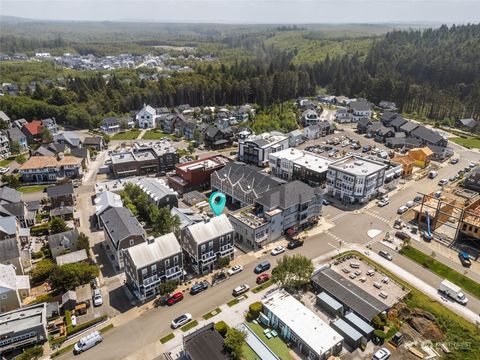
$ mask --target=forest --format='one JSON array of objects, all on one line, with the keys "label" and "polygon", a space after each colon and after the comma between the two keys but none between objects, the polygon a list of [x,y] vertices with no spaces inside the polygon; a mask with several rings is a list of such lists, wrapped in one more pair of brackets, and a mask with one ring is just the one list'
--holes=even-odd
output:
[{"label": "forest", "polygon": [[[332,43],[332,49],[327,45],[315,56],[303,57],[303,40],[296,42],[297,46],[286,48],[282,45],[291,37],[308,41],[318,41],[322,33],[300,28],[253,28],[248,31],[204,31],[201,36],[210,50],[220,52],[220,64],[194,64],[194,71],[189,73],[174,73],[157,81],[139,80],[140,69],[110,73],[110,78],[101,73],[84,73],[54,69],[45,64],[48,73],[60,75],[65,83],[62,91],[52,83],[44,84],[39,81],[33,90],[28,87],[28,80],[40,80],[31,74],[32,70],[23,70],[14,64],[0,64],[0,80],[18,78],[22,96],[0,98],[0,108],[14,118],[24,117],[28,119],[55,116],[57,120],[75,127],[94,127],[104,117],[140,109],[144,103],[170,107],[185,103],[195,106],[253,103],[258,105],[264,118],[258,128],[264,130],[280,129],[272,118],[290,119],[292,114],[279,111],[284,108],[291,112],[291,107],[273,106],[303,96],[314,96],[320,91],[352,97],[365,97],[376,104],[381,100],[395,101],[402,111],[416,118],[451,124],[456,118],[467,117],[480,118],[480,109],[477,104],[480,95],[480,25],[467,25],[418,30],[394,30],[384,34],[357,34],[347,39],[325,35],[324,44]],[[58,45],[63,47],[72,45],[55,37]],[[190,37],[192,29],[188,28],[183,35],[185,39]],[[275,116],[266,114],[266,107],[274,109]],[[345,48],[337,43],[347,41]]]}]

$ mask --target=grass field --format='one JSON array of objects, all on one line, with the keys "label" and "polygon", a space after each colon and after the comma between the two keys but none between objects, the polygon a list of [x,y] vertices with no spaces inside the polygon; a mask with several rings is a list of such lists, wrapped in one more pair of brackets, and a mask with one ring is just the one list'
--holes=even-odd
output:
[{"label": "grass field", "polygon": [[112,324],[110,324],[104,327],[99,330],[102,334],[114,328],[114,325]]},{"label": "grass field", "polygon": [[142,139],[147,140],[158,140],[162,138],[168,138],[170,139],[174,137],[170,134],[165,133],[159,130],[147,130],[142,138]]},{"label": "grass field", "polygon": [[34,185],[32,186],[23,186],[18,188],[17,190],[23,193],[44,192],[42,191],[48,186],[44,185]]},{"label": "grass field", "polygon": [[474,296],[480,299],[480,284],[458,272],[452,269],[428,255],[410,246],[405,246],[400,252],[405,256],[418,263],[441,277],[442,277],[461,287],[466,291],[470,293]]},{"label": "grass field", "polygon": [[233,299],[228,302],[227,303],[228,306],[231,307],[237,304],[241,301],[246,300],[244,299],[248,298],[246,294],[245,294],[243,295],[242,295]]},{"label": "grass field", "polygon": [[480,139],[474,138],[468,138],[454,137],[448,139],[458,144],[471,149],[471,148],[480,149]]},{"label": "grass field", "polygon": [[162,338],[160,340],[161,343],[164,344],[173,339],[176,336],[172,333],[171,333],[169,334],[168,334]]},{"label": "grass field", "polygon": [[0,167],[7,167],[12,161],[13,163],[13,159],[2,159],[4,160],[0,160]]},{"label": "grass field", "polygon": [[141,131],[136,129],[128,131],[116,133],[116,134],[111,137],[111,140],[135,140],[139,135]]},{"label": "grass field", "polygon": [[261,358],[257,356],[257,355],[249,345],[245,342],[242,347],[243,351],[243,355],[242,358],[246,360],[262,360]]},{"label": "grass field", "polygon": [[51,358],[55,358],[65,354],[69,352],[72,352],[74,347],[75,343],[73,343],[53,353],[52,352]]},{"label": "grass field", "polygon": [[197,320],[193,320],[182,327],[180,329],[184,332],[185,332],[193,328],[198,325],[198,321]]},{"label": "grass field", "polygon": [[264,283],[252,289],[253,294],[254,293],[257,293],[269,287],[274,284],[273,283],[271,279]]},{"label": "grass field", "polygon": [[263,332],[264,328],[261,325],[255,324],[252,322],[247,322],[248,326],[279,358],[283,360],[293,359],[289,353],[289,349],[282,339],[278,337],[273,337],[268,340]]},{"label": "grass field", "polygon": [[212,312],[207,313],[202,316],[204,320],[207,320],[217,315],[221,312],[221,309],[219,308],[217,308],[211,311]]}]

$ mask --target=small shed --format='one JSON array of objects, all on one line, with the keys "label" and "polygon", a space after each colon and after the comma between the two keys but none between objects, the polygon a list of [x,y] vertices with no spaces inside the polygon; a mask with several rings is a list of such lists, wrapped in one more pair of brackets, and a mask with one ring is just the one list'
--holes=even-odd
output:
[{"label": "small shed", "polygon": [[362,334],[367,340],[371,339],[372,335],[373,335],[374,329],[371,325],[366,322],[354,313],[350,312],[349,314],[345,315],[344,320],[350,325]]},{"label": "small shed", "polygon": [[89,305],[92,298],[92,294],[90,285],[86,284],[88,285],[77,286],[75,289],[77,301],[77,305],[83,303]]},{"label": "small shed", "polygon": [[62,295],[62,303],[61,307],[63,311],[70,310],[70,311],[74,309],[77,303],[77,296],[75,291],[71,290],[69,290]]},{"label": "small shed", "polygon": [[316,301],[316,305],[318,306],[332,316],[339,316],[343,315],[344,309],[342,304],[326,293],[322,292],[317,295]]},{"label": "small shed", "polygon": [[345,342],[352,347],[352,351],[356,349],[360,346],[363,337],[361,333],[351,326],[348,323],[341,319],[337,319],[331,323],[331,327],[341,335],[343,336]]}]

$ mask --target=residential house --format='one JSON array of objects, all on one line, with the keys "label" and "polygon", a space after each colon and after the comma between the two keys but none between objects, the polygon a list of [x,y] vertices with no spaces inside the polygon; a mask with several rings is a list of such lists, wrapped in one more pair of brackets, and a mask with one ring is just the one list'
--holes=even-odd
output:
[{"label": "residential house", "polygon": [[238,160],[248,164],[252,164],[261,167],[266,167],[268,164],[268,158],[269,154],[275,152],[283,150],[289,147],[289,141],[288,137],[281,133],[277,132],[272,132],[270,133],[265,133],[258,135],[252,135],[245,139],[239,142]]},{"label": "residential house", "polygon": [[18,128],[20,131],[27,123],[28,125],[28,121],[26,119],[22,118],[22,119],[15,120],[12,125],[12,127]]},{"label": "residential house", "polygon": [[373,125],[374,121],[373,122],[370,118],[364,117],[362,117],[357,123],[357,127],[356,129],[358,134],[366,134],[369,126]]},{"label": "residential house", "polygon": [[374,135],[375,141],[379,142],[384,143],[387,138],[396,136],[395,135],[395,132],[393,128],[389,127],[382,126],[378,129],[377,129]]},{"label": "residential house", "polygon": [[5,187],[0,188],[0,202],[3,203],[17,203],[22,201],[22,193],[14,189],[7,186],[3,186]]},{"label": "residential house", "polygon": [[81,250],[71,251],[73,252],[66,253],[55,258],[57,265],[61,266],[63,265],[89,261],[88,260],[88,256],[87,251],[86,249],[79,249]]},{"label": "residential house", "polygon": [[230,213],[229,217],[234,229],[234,239],[236,243],[254,250],[263,247],[264,245],[276,240],[285,234],[293,235],[302,230],[311,226],[316,223],[321,212],[323,190],[319,188],[313,188],[300,181],[296,180],[292,182],[284,184],[265,193],[255,201],[253,205],[242,208],[234,213]]},{"label": "residential house", "polygon": [[30,152],[32,156],[47,156],[51,157],[58,156],[62,153],[63,155],[68,149],[65,144],[54,143],[50,143],[48,144],[44,144],[37,148],[35,151],[31,150]]},{"label": "residential house", "polygon": [[319,116],[315,110],[310,109],[304,111],[300,119],[301,124],[305,127],[309,127],[308,126],[317,124],[320,120]]},{"label": "residential house", "polygon": [[4,354],[18,349],[19,350],[39,344],[40,345],[44,343],[48,340],[47,331],[47,323],[46,312],[47,304],[44,302],[42,303],[4,313],[0,315],[0,353]]},{"label": "residential house", "polygon": [[337,332],[326,322],[321,319],[312,311],[284,290],[277,290],[262,299],[263,308],[260,317],[260,321],[264,323],[267,327],[275,329],[280,337],[290,344],[290,346],[310,360],[326,360],[341,353],[343,345],[343,337]]},{"label": "residential house", "polygon": [[53,142],[66,145],[68,148],[72,149],[79,148],[82,146],[82,142],[79,136],[75,133],[70,131],[67,131],[60,134],[53,136]]},{"label": "residential house", "polygon": [[197,223],[210,221],[208,215],[200,213],[193,209],[189,207],[185,208],[184,207],[180,208],[175,207],[171,209],[171,216],[178,216],[180,223],[179,229],[175,229],[179,231],[177,235],[180,237],[180,232],[188,226]]},{"label": "residential house", "polygon": [[159,290],[159,284],[168,281],[180,281],[183,277],[183,253],[179,243],[174,233],[170,233],[156,238],[149,237],[146,242],[127,248],[124,254],[126,285],[132,292],[137,299],[143,301],[158,294]]},{"label": "residential house", "polygon": [[87,148],[75,148],[70,150],[70,156],[72,156],[76,158],[81,160],[81,163],[82,169],[87,169],[88,166],[90,162],[90,153]]},{"label": "residential house", "polygon": [[327,187],[329,195],[344,202],[351,203],[358,203],[363,204],[376,197],[380,189],[384,183],[387,166],[381,162],[372,160],[354,155],[337,160],[331,163],[327,175]]},{"label": "residential house", "polygon": [[348,106],[349,110],[349,111],[352,115],[352,121],[355,122],[364,117],[371,118],[372,114],[372,104],[370,104],[367,100],[363,99],[358,99],[354,101],[351,101]]},{"label": "residential house", "polygon": [[119,120],[117,118],[109,117],[111,118],[106,118],[102,120],[100,127],[101,131],[107,134],[113,134],[119,132],[121,129]]},{"label": "residential house", "polygon": [[305,141],[304,138],[304,132],[298,129],[296,129],[287,134],[288,136],[289,142],[289,146],[291,147],[295,147],[301,144]]},{"label": "residential house", "polygon": [[9,139],[6,132],[2,131],[0,131],[0,158],[7,158],[11,156],[10,145]]},{"label": "residential house", "polygon": [[19,129],[17,127],[13,127],[11,128],[6,130],[7,135],[10,141],[13,142],[17,142],[20,146],[20,150],[22,151],[26,149],[27,149],[28,144],[27,143],[27,138],[23,132]]},{"label": "residential house", "polygon": [[404,178],[408,178],[413,172],[414,161],[410,156],[406,155],[402,156],[396,156],[391,159],[392,162],[398,163],[402,165],[403,175]]},{"label": "residential house", "polygon": [[416,129],[419,125],[411,121],[406,121],[402,126],[401,124],[399,132],[400,131],[404,132],[407,136],[410,136],[411,132]]},{"label": "residential house", "polygon": [[394,102],[382,100],[381,102],[380,100],[379,107],[382,109],[388,111],[398,111],[398,107],[397,106]]},{"label": "residential house", "polygon": [[205,129],[203,133],[203,140],[206,148],[211,149],[219,149],[227,147],[232,144],[232,133],[229,131],[224,131],[224,129],[220,129],[215,125],[209,124]]},{"label": "residential house", "polygon": [[78,242],[79,232],[75,229],[70,230],[52,235],[49,235],[47,238],[48,243],[53,259],[54,259],[63,254],[78,250]]},{"label": "residential house", "polygon": [[445,147],[436,145],[428,145],[428,148],[433,152],[432,159],[432,160],[441,162],[450,157],[454,154],[453,150],[450,148]]},{"label": "residential house", "polygon": [[210,181],[212,173],[224,167],[226,163],[230,162],[230,159],[222,155],[213,155],[213,156],[176,165],[174,174],[167,174],[168,185],[180,194],[184,194],[191,191],[196,190],[204,191],[205,190],[210,189]]},{"label": "residential house", "polygon": [[94,201],[95,205],[95,213],[97,222],[97,226],[101,229],[103,228],[100,220],[100,216],[106,211],[111,208],[116,207],[123,207],[123,202],[120,195],[110,191],[104,191],[96,196]]},{"label": "residential house", "polygon": [[415,166],[417,166],[421,168],[423,168],[427,167],[430,163],[432,159],[433,153],[429,148],[430,147],[423,147],[421,148],[414,148],[409,150],[407,154],[413,161]]},{"label": "residential house", "polygon": [[105,235],[104,246],[108,254],[110,259],[118,270],[122,270],[124,266],[123,255],[124,251],[128,248],[142,243],[146,241],[146,235],[144,230],[136,218],[128,208],[118,207],[113,207],[100,214],[100,221]]},{"label": "residential house", "polygon": [[25,124],[21,129],[21,130],[24,134],[26,137],[28,145],[29,144],[38,143],[42,141],[41,135],[41,131],[43,127],[42,122],[43,121],[38,120],[34,120],[29,123]]},{"label": "residential house", "polygon": [[389,127],[393,127],[396,132],[401,131],[401,127],[408,122],[399,114],[397,114],[397,115],[394,119],[389,122]]},{"label": "residential house", "polygon": [[15,216],[18,221],[21,228],[24,228],[35,225],[36,218],[35,220],[36,211],[30,211],[24,202],[20,201],[15,203],[1,202],[0,205],[0,216]]},{"label": "residential house", "polygon": [[334,129],[329,121],[322,121],[313,126],[315,130],[315,127],[318,127],[319,136],[323,137],[334,132]]},{"label": "residential house", "polygon": [[469,131],[473,131],[477,129],[478,123],[475,119],[471,118],[467,118],[463,119],[460,119],[456,120],[455,125],[458,127],[463,128]]},{"label": "residential house", "polygon": [[11,120],[8,115],[4,114],[6,113],[2,111],[0,111],[0,121],[2,121],[6,126],[3,127],[6,128],[10,128],[11,124]]},{"label": "residential house", "polygon": [[144,107],[138,112],[136,116],[136,120],[138,124],[138,127],[142,129],[152,129],[156,127],[156,116],[157,114],[155,109],[149,105],[144,105]]},{"label": "residential house", "polygon": [[149,203],[154,205],[158,208],[162,208],[165,207],[169,209],[173,208],[178,206],[177,192],[168,187],[165,181],[161,179],[157,178],[141,178],[138,183],[138,185],[142,191],[146,193]]},{"label": "residential house", "polygon": [[271,176],[252,166],[237,162],[226,163],[222,169],[218,170],[211,175],[211,185],[212,191],[220,191],[226,195],[228,201],[241,207],[252,204],[255,200],[265,192],[286,182],[285,181]]},{"label": "residential house", "polygon": [[6,265],[13,264],[18,275],[23,275],[24,271],[23,269],[30,266],[30,253],[20,249],[19,236],[19,225],[15,216],[7,216],[3,217],[0,217],[0,263]]},{"label": "residential house", "polygon": [[404,137],[390,137],[385,140],[385,146],[392,149],[403,149],[405,146],[406,142],[406,138]]},{"label": "residential house", "polygon": [[49,119],[45,119],[41,120],[42,126],[43,128],[47,128],[53,136],[57,135],[59,132],[59,128],[56,122],[56,119],[54,118],[47,118]]},{"label": "residential house", "polygon": [[22,307],[22,301],[30,295],[30,281],[28,275],[17,275],[13,264],[8,265],[0,264],[0,313],[3,313],[15,310]]},{"label": "residential house", "polygon": [[399,114],[395,111],[386,111],[382,113],[381,117],[381,121],[383,125],[388,127],[391,121],[393,121]]},{"label": "residential house", "polygon": [[373,138],[375,135],[378,129],[384,127],[382,123],[377,121],[376,121],[369,125],[367,126],[366,133],[366,137],[369,138]]},{"label": "residential house", "polygon": [[477,167],[465,176],[465,178],[463,182],[463,186],[467,189],[472,190],[478,192],[480,192],[480,168]]},{"label": "residential house", "polygon": [[193,360],[227,360],[231,358],[224,350],[224,340],[222,336],[215,328],[215,324],[211,322],[183,337],[183,343],[182,358]]},{"label": "residential house", "polygon": [[335,121],[339,123],[348,123],[352,122],[353,118],[351,113],[346,110],[348,109],[340,108],[336,110]]},{"label": "residential house", "polygon": [[219,258],[228,257],[231,261],[234,257],[233,234],[233,227],[226,215],[222,214],[213,218],[208,222],[205,223],[201,222],[187,226],[181,233],[180,243],[184,253],[185,261],[193,270],[197,274],[205,274],[211,272],[216,266]]},{"label": "residential house", "polygon": [[442,147],[447,147],[448,141],[446,138],[444,138],[436,132],[430,129],[429,129],[422,125],[421,125],[411,132],[410,137],[416,138],[420,140],[425,147],[430,145]]},{"label": "residential house", "polygon": [[105,143],[103,137],[97,136],[93,137],[86,137],[84,140],[84,147],[87,148],[89,147],[94,149],[98,151],[100,151],[105,147]]},{"label": "residential house", "polygon": [[168,114],[160,117],[160,126],[163,132],[167,133],[168,134],[174,134],[175,132],[176,126],[180,123],[185,122],[185,118],[181,115],[175,114]]},{"label": "residential house", "polygon": [[282,179],[290,181],[295,180],[299,180],[311,186],[319,186],[325,182],[328,170],[328,166],[332,161],[328,159],[309,152],[292,148],[270,154],[269,159],[269,164],[272,174]]},{"label": "residential house", "polygon": [[195,131],[197,128],[197,124],[195,120],[189,120],[191,121],[187,121],[179,122],[177,126],[176,125],[175,133],[177,136],[182,137],[186,140],[190,141],[194,139],[194,135]]},{"label": "residential house", "polygon": [[66,183],[64,184],[58,185],[47,188],[47,195],[50,202],[52,208],[67,206],[74,206],[76,202],[75,192],[72,183]]}]

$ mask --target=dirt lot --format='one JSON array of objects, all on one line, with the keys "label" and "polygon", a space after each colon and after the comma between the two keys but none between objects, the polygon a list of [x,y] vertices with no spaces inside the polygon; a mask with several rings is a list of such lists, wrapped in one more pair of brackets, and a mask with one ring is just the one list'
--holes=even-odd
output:
[{"label": "dirt lot", "polygon": [[[388,306],[391,307],[401,299],[408,293],[399,285],[367,264],[355,258],[354,258],[333,264],[332,269],[341,275],[366,291]],[[380,293],[387,295],[385,299],[379,296]],[[358,265],[358,268],[352,268],[352,264]]]}]

